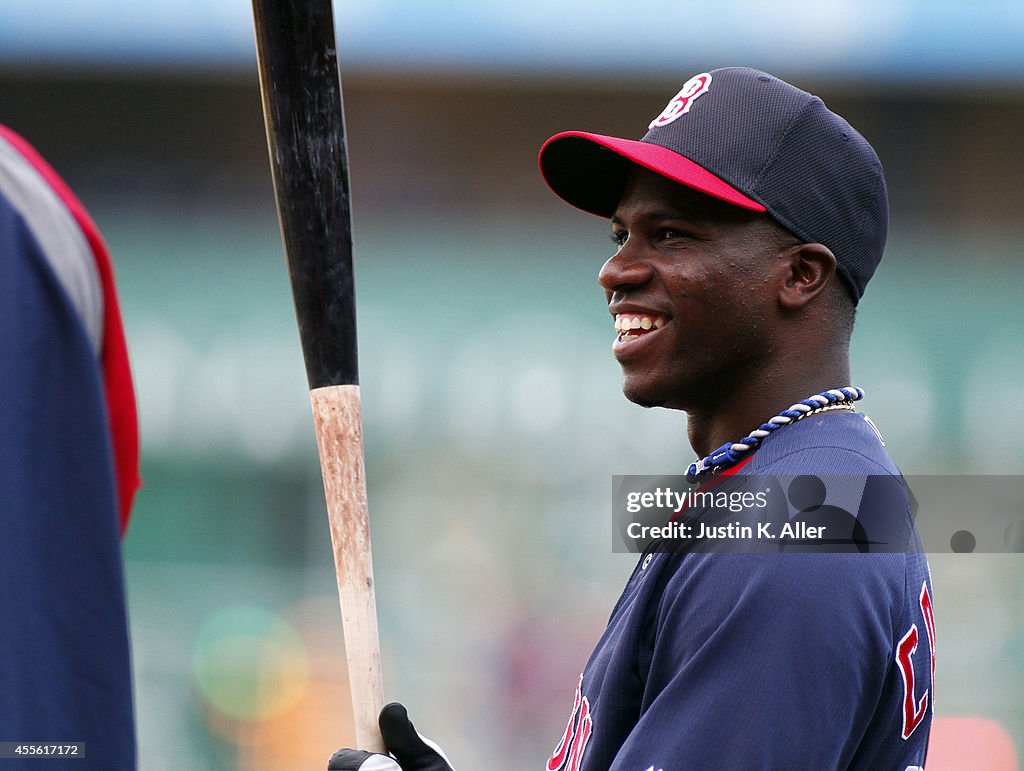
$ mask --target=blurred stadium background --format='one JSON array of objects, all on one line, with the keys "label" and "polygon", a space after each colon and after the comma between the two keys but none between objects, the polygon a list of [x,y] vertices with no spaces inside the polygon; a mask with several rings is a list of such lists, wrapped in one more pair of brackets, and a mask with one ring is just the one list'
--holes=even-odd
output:
[{"label": "blurred stadium background", "polygon": [[[610,475],[678,472],[692,459],[680,416],[638,409],[623,400],[609,347],[613,331],[594,278],[610,248],[604,223],[573,211],[549,194],[536,172],[535,153],[546,136],[568,127],[637,135],[690,74],[717,66],[749,63],[820,94],[873,141],[888,171],[893,226],[886,260],[861,305],[853,364],[866,406],[907,473],[1020,474],[1024,470],[1022,190],[1024,175],[1024,6],[1017,2],[721,2],[714,5],[653,0],[642,7],[593,0],[435,3],[361,0],[336,5],[356,208],[357,280],[370,500],[388,696],[404,699],[422,729],[440,739],[461,768],[538,769],[563,729],[576,679],[634,559],[610,553]],[[261,117],[249,6],[242,0],[36,0],[0,0],[0,120],[29,138],[77,190],[105,233],[115,260],[141,406],[144,484],[125,543],[142,769],[314,769],[350,737],[333,570],[301,358],[277,228]],[[933,555],[938,627],[937,714],[994,717],[1024,746],[1024,560],[1014,555]]]}]

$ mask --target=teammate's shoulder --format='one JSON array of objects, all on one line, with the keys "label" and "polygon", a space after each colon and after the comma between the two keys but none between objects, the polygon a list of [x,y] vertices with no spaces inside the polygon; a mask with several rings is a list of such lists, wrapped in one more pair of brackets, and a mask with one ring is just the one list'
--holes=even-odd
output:
[{"label": "teammate's shoulder", "polygon": [[745,469],[745,473],[803,474],[836,475],[844,474],[883,475],[899,475],[900,471],[886,450],[882,436],[871,420],[862,413],[835,412],[811,416],[772,434],[766,438]]}]

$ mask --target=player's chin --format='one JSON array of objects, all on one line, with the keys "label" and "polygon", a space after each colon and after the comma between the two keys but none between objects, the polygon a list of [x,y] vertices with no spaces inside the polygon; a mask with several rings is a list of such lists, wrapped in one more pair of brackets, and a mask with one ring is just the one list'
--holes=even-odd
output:
[{"label": "player's chin", "polygon": [[622,381],[622,390],[625,397],[633,403],[645,408],[660,407],[665,405],[665,397],[660,393],[656,383],[651,383],[645,378],[636,376],[624,371]]},{"label": "player's chin", "polygon": [[695,373],[691,373],[675,368],[658,367],[644,368],[623,365],[621,385],[624,396],[630,401],[644,408],[657,407],[674,410],[687,411],[687,406],[694,402],[695,386],[700,380],[695,380]]}]

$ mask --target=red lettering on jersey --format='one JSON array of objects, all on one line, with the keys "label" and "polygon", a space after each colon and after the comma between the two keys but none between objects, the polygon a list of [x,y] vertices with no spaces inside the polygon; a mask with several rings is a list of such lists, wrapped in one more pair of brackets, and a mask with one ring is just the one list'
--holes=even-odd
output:
[{"label": "red lettering on jersey", "polygon": [[582,760],[583,753],[593,730],[592,721],[589,711],[589,701],[584,697],[582,703],[579,720],[577,726],[576,738],[575,738],[566,769],[566,771],[579,771]]},{"label": "red lettering on jersey", "polygon": [[[926,630],[929,642],[930,654],[931,659],[930,666],[931,684],[934,689],[935,655],[936,634],[933,607],[927,585],[927,582],[923,582],[920,597],[920,604],[925,623]],[[934,712],[934,694],[931,703]]]},{"label": "red lettering on jersey", "polygon": [[897,646],[896,661],[902,675],[904,684],[903,720],[902,739],[907,740],[923,720],[928,702],[928,691],[927,688],[915,708],[914,698],[915,692],[915,678],[912,657],[918,646],[919,635],[916,623],[911,625],[910,630],[906,633]]},{"label": "red lettering on jersey", "polygon": [[580,706],[582,696],[581,689],[583,677],[581,673],[579,684],[576,689],[573,707],[564,733],[547,763],[547,771],[559,771],[566,761],[575,731],[575,719]]},{"label": "red lettering on jersey", "polygon": [[920,699],[915,702],[915,677],[912,658],[918,647],[919,637],[917,625],[913,624],[897,645],[895,658],[903,679],[904,687],[902,739],[908,739],[924,719],[929,703],[929,694],[934,682],[935,652],[935,630],[933,606],[926,582],[923,582],[919,602],[926,629],[930,652],[929,673],[929,687],[925,689]]},{"label": "red lettering on jersey", "polygon": [[593,730],[592,719],[590,713],[589,700],[582,696],[582,673],[576,691],[572,711],[564,733],[546,766],[547,771],[579,771],[585,749]]}]

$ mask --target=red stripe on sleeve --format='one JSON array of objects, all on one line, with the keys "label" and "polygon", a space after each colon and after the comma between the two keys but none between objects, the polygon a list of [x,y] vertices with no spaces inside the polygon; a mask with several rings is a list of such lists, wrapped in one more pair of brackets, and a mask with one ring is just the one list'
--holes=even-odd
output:
[{"label": "red stripe on sleeve", "polygon": [[104,297],[104,327],[101,356],[107,409],[113,448],[122,536],[127,526],[135,493],[141,484],[139,474],[139,439],[136,401],[111,259],[98,228],[77,196],[42,156],[24,139],[6,127],[0,125],[0,135],[14,147],[36,170],[63,201],[85,235],[93,254]]}]

